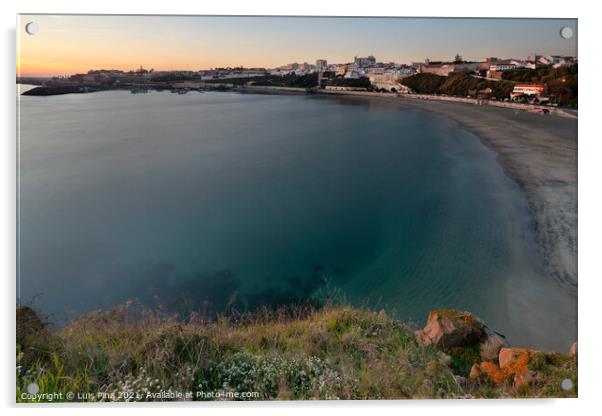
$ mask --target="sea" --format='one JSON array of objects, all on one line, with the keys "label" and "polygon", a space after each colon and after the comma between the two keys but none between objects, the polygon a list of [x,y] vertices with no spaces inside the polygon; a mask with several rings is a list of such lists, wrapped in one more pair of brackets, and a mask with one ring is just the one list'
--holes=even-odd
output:
[{"label": "sea", "polygon": [[308,303],[346,303],[380,312],[423,326],[430,309],[454,308],[474,313],[514,345],[565,351],[576,338],[576,295],[545,274],[524,192],[504,171],[495,152],[453,120],[426,111],[405,107],[394,99],[205,92],[132,94],[126,90],[42,97],[18,96],[18,190],[17,301],[34,307],[59,323],[96,309],[106,309],[129,300],[185,314],[196,310],[208,315]]}]

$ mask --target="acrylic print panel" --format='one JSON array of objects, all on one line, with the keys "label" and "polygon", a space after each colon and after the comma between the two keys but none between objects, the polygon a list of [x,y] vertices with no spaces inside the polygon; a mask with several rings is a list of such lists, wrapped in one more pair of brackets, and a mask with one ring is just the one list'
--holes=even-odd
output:
[{"label": "acrylic print panel", "polygon": [[391,399],[577,396],[577,21],[573,19],[492,19],[182,16],[19,15],[17,32],[18,152],[17,402],[80,401]]}]

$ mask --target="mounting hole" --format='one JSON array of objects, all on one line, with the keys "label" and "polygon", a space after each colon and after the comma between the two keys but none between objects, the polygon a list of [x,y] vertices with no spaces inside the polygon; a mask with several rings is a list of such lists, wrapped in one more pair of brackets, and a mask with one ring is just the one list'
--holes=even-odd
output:
[{"label": "mounting hole", "polygon": [[28,385],[26,389],[28,393],[34,395],[38,393],[40,389],[38,384],[34,382]]},{"label": "mounting hole", "polygon": [[26,33],[27,33],[30,35],[34,35],[38,33],[39,29],[39,27],[37,23],[35,22],[30,22],[26,24],[25,29]]},{"label": "mounting hole", "polygon": [[563,379],[561,382],[560,386],[564,391],[568,391],[573,389],[573,384],[572,380],[568,379]]},{"label": "mounting hole", "polygon": [[562,27],[560,31],[560,36],[564,39],[568,39],[572,38],[573,34],[573,30],[571,27],[565,26],[566,27]]}]

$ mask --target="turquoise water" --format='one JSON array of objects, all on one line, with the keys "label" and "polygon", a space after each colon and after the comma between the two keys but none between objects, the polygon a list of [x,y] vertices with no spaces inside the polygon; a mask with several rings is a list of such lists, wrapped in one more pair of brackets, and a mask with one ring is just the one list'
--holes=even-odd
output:
[{"label": "turquoise water", "polygon": [[60,318],[66,311],[75,314],[137,298],[151,304],[156,296],[169,308],[180,310],[191,308],[217,313],[226,307],[251,308],[264,304],[279,305],[331,293],[356,305],[387,309],[392,314],[422,322],[431,308],[452,307],[473,311],[515,342],[545,348],[566,349],[576,337],[574,299],[543,274],[530,216],[522,190],[505,175],[493,152],[481,144],[479,139],[448,119],[381,100],[219,93],[190,93],[184,96],[170,93],[131,94],[125,90],[99,93],[48,97],[21,97],[19,269],[20,299]]}]

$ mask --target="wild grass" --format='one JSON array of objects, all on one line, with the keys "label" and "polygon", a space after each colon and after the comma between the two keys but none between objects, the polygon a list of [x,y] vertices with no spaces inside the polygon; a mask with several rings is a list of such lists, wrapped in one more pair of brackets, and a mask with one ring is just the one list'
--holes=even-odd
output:
[{"label": "wild grass", "polygon": [[[419,345],[414,335],[415,328],[390,318],[383,312],[377,313],[348,306],[298,306],[271,310],[267,309],[210,320],[194,314],[183,320],[160,309],[147,309],[136,303],[130,302],[110,310],[93,312],[73,321],[63,328],[32,332],[22,337],[17,347],[17,402],[40,400],[26,395],[30,383],[38,383],[41,393],[80,393],[80,401],[134,401],[179,399],[194,400],[236,399],[241,400],[469,398],[476,397],[537,397],[575,395],[576,390],[568,393],[560,390],[560,380],[569,377],[576,381],[576,363],[569,357],[556,353],[551,359],[545,354],[537,363],[541,376],[533,388],[518,390],[509,385],[500,386],[468,382],[463,371],[470,367],[430,347]],[[243,392],[249,392],[252,397],[241,397]]]}]

